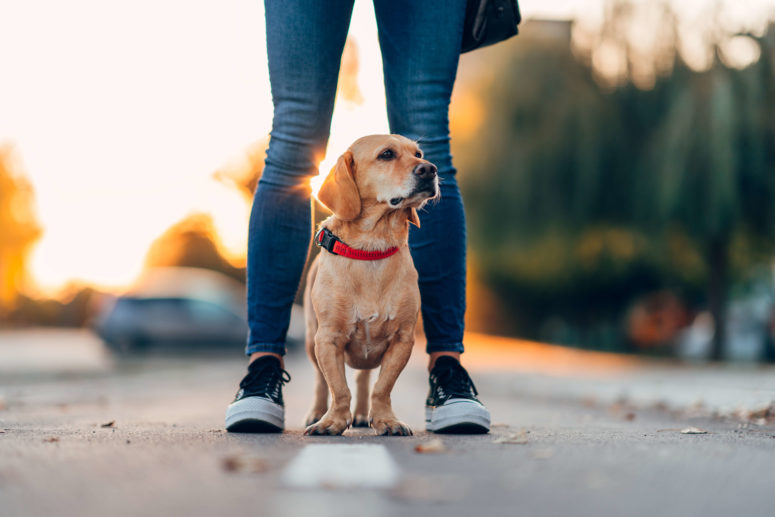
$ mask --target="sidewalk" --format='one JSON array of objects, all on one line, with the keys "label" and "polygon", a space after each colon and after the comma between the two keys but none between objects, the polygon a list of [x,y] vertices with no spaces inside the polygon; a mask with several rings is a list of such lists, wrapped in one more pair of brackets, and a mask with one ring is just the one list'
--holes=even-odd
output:
[{"label": "sidewalk", "polygon": [[480,389],[516,393],[521,395],[604,404],[625,403],[639,407],[650,406],[674,410],[690,410],[699,414],[737,417],[748,419],[752,414],[775,403],[775,366],[750,364],[695,364],[669,359],[654,359],[628,355],[588,351],[528,341],[471,333],[466,336],[467,351],[463,361],[471,370],[489,372],[474,376]]},{"label": "sidewalk", "polygon": [[[516,339],[469,333],[466,337],[466,351],[462,361],[471,370],[477,386],[485,399],[488,393],[499,396],[508,394],[545,399],[577,401],[586,404],[609,404],[625,402],[638,407],[656,406],[676,410],[691,410],[706,415],[737,416],[746,419],[747,414],[775,404],[775,366],[748,364],[693,364],[675,360],[643,358],[639,356],[588,351]],[[52,376],[108,376],[115,372],[114,360],[93,334],[85,330],[34,329],[26,330],[0,331],[0,375],[6,383]],[[421,373],[428,358],[424,352],[424,341],[419,339],[411,361]],[[238,354],[229,353],[228,358],[240,361]],[[418,377],[417,382],[426,383],[425,379]]]}]

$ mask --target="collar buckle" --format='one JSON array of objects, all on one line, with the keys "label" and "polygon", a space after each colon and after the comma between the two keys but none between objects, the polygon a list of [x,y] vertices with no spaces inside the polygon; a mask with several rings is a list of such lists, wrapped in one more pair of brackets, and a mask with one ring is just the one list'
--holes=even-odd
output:
[{"label": "collar buckle", "polygon": [[340,242],[340,239],[333,234],[329,229],[325,228],[321,228],[315,235],[314,240],[316,245],[320,247],[325,249],[331,253],[338,254],[334,252],[334,247],[337,242]]}]

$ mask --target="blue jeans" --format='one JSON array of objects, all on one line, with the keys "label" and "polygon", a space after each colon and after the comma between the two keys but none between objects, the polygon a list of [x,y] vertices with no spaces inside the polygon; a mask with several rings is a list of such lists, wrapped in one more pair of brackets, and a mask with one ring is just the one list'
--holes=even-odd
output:
[{"label": "blue jeans", "polygon": [[[247,273],[247,291],[249,334],[246,353],[269,352],[284,354],[291,308],[308,254],[312,232],[309,179],[315,175],[328,140],[341,56],[349,26],[354,0],[265,0],[267,48],[274,114],[265,167],[255,195],[249,226]],[[466,0],[374,0],[384,71],[388,116],[391,131],[419,141],[427,159],[437,165],[441,181],[441,200],[420,212],[421,228],[412,227],[408,241],[419,276],[423,322],[428,351],[463,351],[466,266],[466,235],[464,211],[449,148],[448,110],[459,58]]]}]

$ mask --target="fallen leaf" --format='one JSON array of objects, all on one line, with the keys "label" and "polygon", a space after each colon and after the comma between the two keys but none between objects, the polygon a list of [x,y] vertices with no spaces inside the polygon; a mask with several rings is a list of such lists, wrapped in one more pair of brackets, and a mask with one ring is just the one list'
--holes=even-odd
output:
[{"label": "fallen leaf", "polygon": [[240,454],[236,454],[223,458],[222,463],[222,468],[228,472],[235,472],[250,473],[252,474],[266,472],[269,468],[269,464],[262,458]]},{"label": "fallen leaf", "polygon": [[775,416],[775,405],[768,405],[768,406],[749,412],[748,419],[753,421],[759,425],[765,425],[757,423],[759,421],[764,420],[766,425],[767,420]]},{"label": "fallen leaf", "polygon": [[631,421],[635,420],[636,416],[636,413],[632,412],[629,412],[623,416],[626,421]]},{"label": "fallen leaf", "polygon": [[415,452],[420,453],[439,453],[444,452],[447,450],[443,442],[439,439],[434,439],[427,442],[418,445],[414,448]]},{"label": "fallen leaf", "polygon": [[682,434],[705,434],[709,433],[705,430],[695,427],[688,427],[683,429],[679,432]]},{"label": "fallen leaf", "polygon": [[110,428],[115,427],[115,420],[112,420],[106,423],[100,425],[101,428]]},{"label": "fallen leaf", "polygon": [[524,444],[528,443],[528,433],[524,430],[518,432],[500,436],[493,440],[493,443],[502,444]]},{"label": "fallen leaf", "polygon": [[42,441],[45,443],[55,443],[60,441],[61,440],[57,437],[49,437],[45,439]]}]

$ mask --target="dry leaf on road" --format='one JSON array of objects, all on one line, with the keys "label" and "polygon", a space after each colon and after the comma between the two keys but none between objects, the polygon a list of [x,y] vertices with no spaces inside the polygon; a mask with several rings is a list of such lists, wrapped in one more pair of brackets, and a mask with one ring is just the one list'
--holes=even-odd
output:
[{"label": "dry leaf on road", "polygon": [[100,425],[101,428],[111,428],[115,427],[115,420],[112,420],[108,422]]},{"label": "dry leaf on road", "polygon": [[688,427],[683,429],[679,432],[682,434],[705,434],[709,433],[705,430],[695,427]]},{"label": "dry leaf on road", "polygon": [[514,433],[500,436],[494,439],[492,443],[503,444],[524,444],[528,443],[528,433],[524,430]]},{"label": "dry leaf on road", "polygon": [[[765,407],[755,410],[748,412],[747,419],[752,421],[758,425],[765,425],[769,419],[775,417],[775,404],[772,404]],[[758,423],[762,421],[765,423]]]},{"label": "dry leaf on road", "polygon": [[44,438],[43,442],[48,443],[55,443],[60,441],[61,440],[57,437],[49,437],[45,439]]},{"label": "dry leaf on road", "polygon": [[433,439],[433,440],[417,445],[414,450],[418,453],[439,453],[444,452],[447,450],[443,442],[439,439]]},{"label": "dry leaf on road", "polygon": [[265,472],[269,469],[269,465],[267,461],[262,458],[253,456],[239,455],[236,454],[223,458],[222,463],[222,468],[228,472],[239,472],[250,473],[252,474]]}]

